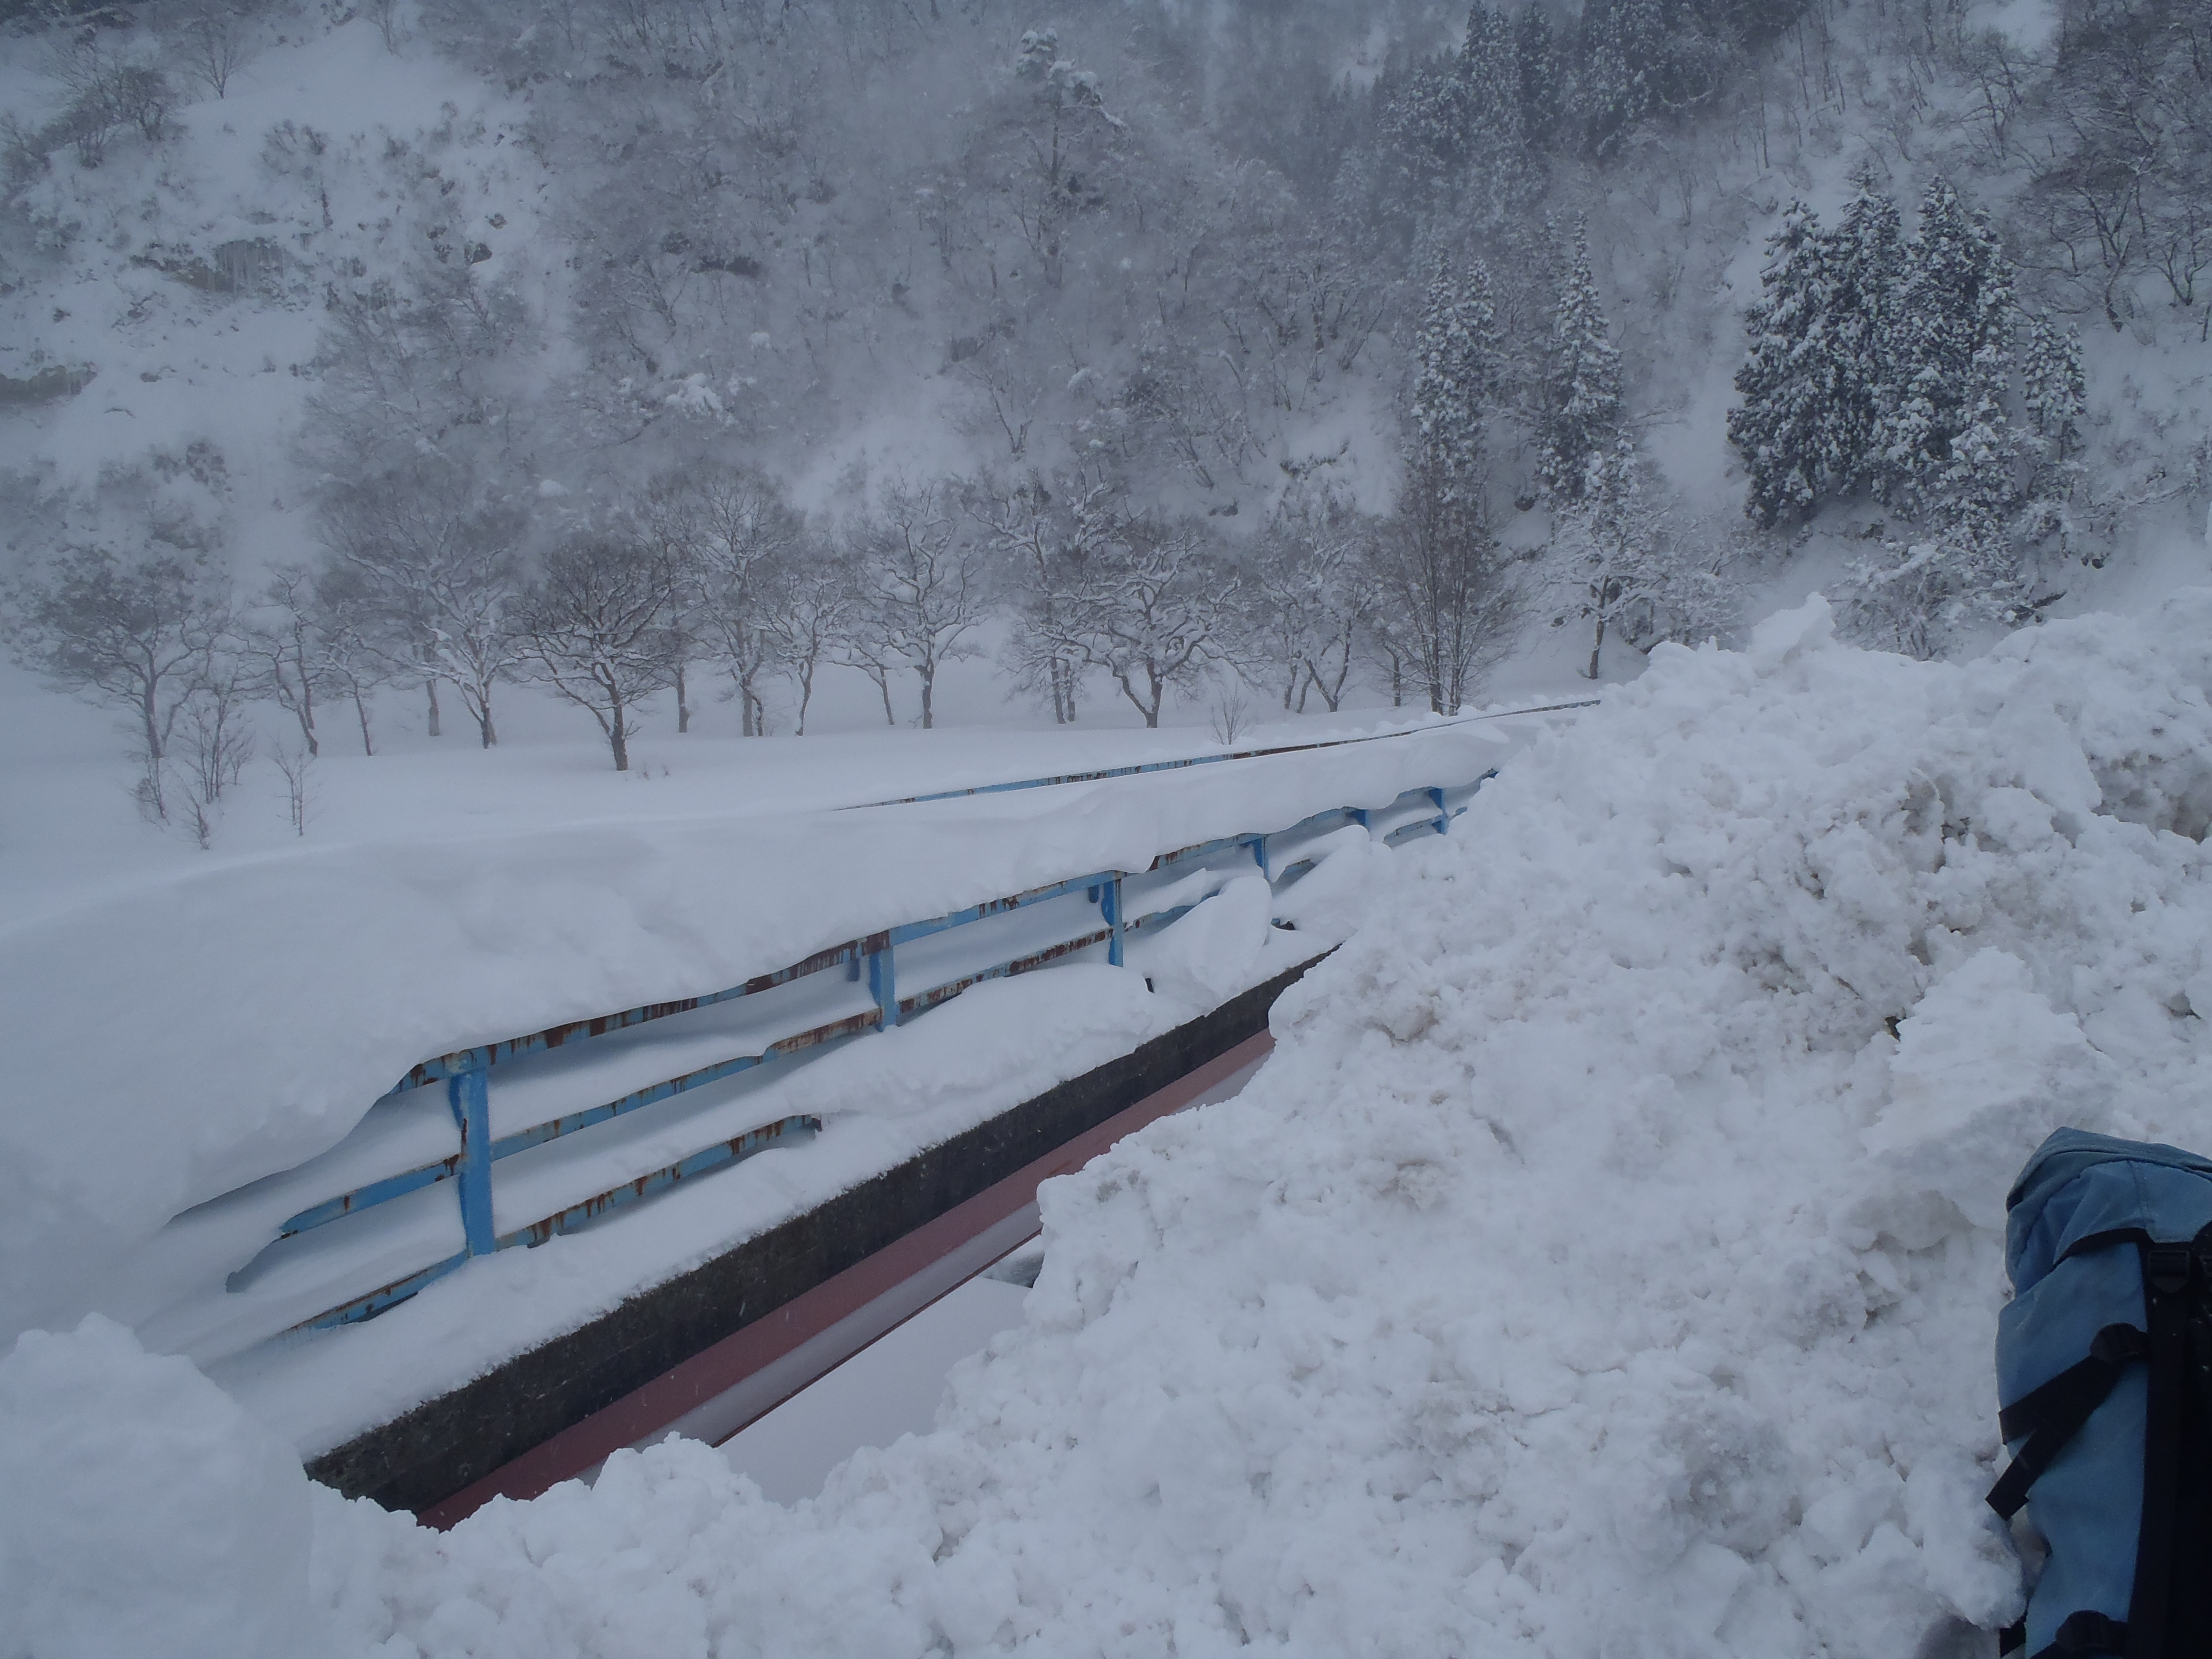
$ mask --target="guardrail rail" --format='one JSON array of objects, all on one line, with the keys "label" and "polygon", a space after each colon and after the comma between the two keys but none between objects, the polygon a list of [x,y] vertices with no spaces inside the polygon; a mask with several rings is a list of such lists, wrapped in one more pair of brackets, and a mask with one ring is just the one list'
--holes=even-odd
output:
[{"label": "guardrail rail", "polygon": [[[980,982],[1034,970],[1103,946],[1105,961],[1121,966],[1127,937],[1169,927],[1233,877],[1254,867],[1279,890],[1315,866],[1308,844],[1354,824],[1388,844],[1443,832],[1493,770],[1467,785],[1408,790],[1385,809],[1333,808],[1279,830],[1221,837],[1158,854],[1143,872],[1095,871],[832,945],[776,970],[702,995],[638,1006],[445,1054],[416,1065],[376,1102],[347,1144],[293,1173],[348,1182],[285,1217],[268,1244],[225,1287],[241,1291],[273,1273],[302,1271],[301,1253],[335,1230],[367,1229],[394,1202],[450,1182],[459,1216],[459,1248],[422,1256],[421,1227],[383,1248],[416,1259],[384,1262],[374,1287],[355,1290],[277,1334],[302,1333],[370,1319],[479,1256],[539,1243],[700,1176],[818,1133],[818,1119],[791,1115],[723,1138],[581,1198],[551,1205],[522,1224],[498,1225],[493,1201],[495,1170],[514,1156],[606,1127],[675,1096],[781,1059],[895,1027]],[[638,1028],[687,1018],[681,1067],[605,1098],[536,1116],[524,1091],[521,1123],[495,1123],[492,1080],[537,1066],[541,1086],[552,1055],[569,1065],[582,1043],[612,1053]],[[441,1084],[451,1130],[441,1148],[410,1100]],[[760,1005],[760,1017],[703,1023],[704,1011]],[[571,1096],[579,1084],[573,1067],[561,1082]]]}]

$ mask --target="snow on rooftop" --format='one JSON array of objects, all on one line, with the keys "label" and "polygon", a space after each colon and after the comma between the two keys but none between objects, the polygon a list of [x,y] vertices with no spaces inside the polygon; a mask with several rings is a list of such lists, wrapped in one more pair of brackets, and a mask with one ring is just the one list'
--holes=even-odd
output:
[{"label": "snow on rooftop", "polygon": [[[1275,1055],[1238,1099],[1159,1122],[1044,1194],[1048,1250],[1022,1326],[957,1370],[935,1432],[854,1455],[814,1502],[773,1505],[710,1448],[678,1442],[611,1460],[597,1484],[491,1505],[447,1535],[313,1490],[313,1563],[182,1573],[210,1529],[296,1512],[302,1480],[266,1456],[266,1432],[173,1360],[136,1359],[112,1327],[26,1340],[0,1368],[0,1556],[23,1599],[18,1636],[40,1654],[104,1653],[159,1613],[187,1638],[227,1608],[294,1623],[256,1649],[242,1619],[219,1651],[448,1655],[1116,1653],[1868,1655],[1939,1652],[2017,1609],[2018,1570],[1980,1498],[1996,1449],[1990,1346],[2002,1297],[2002,1193],[2030,1148],[2059,1122],[2203,1146],[2212,1139],[2205,830],[2212,816],[2212,593],[2192,591],[2141,621],[2095,617],[2027,632],[1971,665],[1918,664],[1835,643],[1820,602],[1769,623],[1745,653],[1662,648],[1645,678],[1515,761],[1449,838],[1410,848],[1352,942],[1277,1005]],[[152,1441],[83,1431],[124,1413],[196,1427]],[[119,1506],[174,1526],[107,1527]]]}]

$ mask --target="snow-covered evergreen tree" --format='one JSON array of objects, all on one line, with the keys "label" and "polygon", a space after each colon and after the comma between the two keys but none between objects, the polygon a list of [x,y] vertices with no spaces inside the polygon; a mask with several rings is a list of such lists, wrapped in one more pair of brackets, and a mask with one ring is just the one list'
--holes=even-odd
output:
[{"label": "snow-covered evergreen tree", "polygon": [[[2082,487],[2081,422],[2086,416],[2086,385],[2078,329],[2070,325],[2063,332],[2045,317],[2035,317],[2026,324],[2021,363],[2022,410],[2040,441],[2040,452],[2029,477],[2027,505],[2021,513],[2021,536],[2069,556],[2081,552],[2075,541],[2075,509]],[[2083,554],[2088,562],[2102,564],[2102,554]]]},{"label": "snow-covered evergreen tree", "polygon": [[1512,19],[1478,0],[1474,0],[1458,63],[1459,74],[1466,87],[1463,108],[1468,123],[1465,150],[1477,168],[1493,168],[1521,150],[1526,143],[1519,89],[1520,69]]},{"label": "snow-covered evergreen tree", "polygon": [[2017,324],[2011,266],[1984,215],[1970,210],[1948,181],[1938,178],[1923,197],[1919,231],[1909,246],[1891,331],[1893,368],[1888,404],[1876,429],[1869,472],[1890,502],[1921,521],[1919,536],[1887,543],[1883,554],[1857,568],[1847,613],[1857,632],[1917,655],[1933,655],[1972,625],[2014,626],[2033,614],[2033,574],[2022,553],[2021,459],[2027,447],[2007,410],[2014,370],[2013,340]]},{"label": "snow-covered evergreen tree", "polygon": [[1817,377],[1822,386],[1821,466],[1831,488],[1858,488],[1873,482],[1874,459],[1885,412],[1893,401],[1896,376],[1896,324],[1905,272],[1905,250],[1898,207],[1863,174],[1835,230],[1826,235],[1825,311]]},{"label": "snow-covered evergreen tree", "polygon": [[1496,235],[1528,218],[1539,194],[1537,172],[1529,150],[1519,93],[1519,69],[1511,18],[1474,0],[1456,70],[1462,88],[1459,107],[1466,124],[1461,147],[1466,161],[1455,195],[1460,216],[1470,228]]},{"label": "snow-covered evergreen tree", "polygon": [[2021,361],[2022,405],[2039,434],[2055,446],[2055,459],[2062,464],[2069,461],[2081,442],[2081,422],[2085,416],[2087,391],[2078,326],[2070,325],[2063,332],[2046,317],[2035,317],[2027,322]]},{"label": "snow-covered evergreen tree", "polygon": [[1666,57],[1666,22],[1659,0],[1588,0],[1580,15],[1581,66],[1576,86],[1577,110],[1594,151],[1607,156],[1659,103],[1660,68]]},{"label": "snow-covered evergreen tree", "polygon": [[1781,227],[1768,239],[1768,261],[1761,276],[1762,296],[1747,313],[1750,352],[1734,380],[1745,401],[1728,414],[1728,437],[1744,459],[1750,474],[1747,512],[1765,525],[1810,510],[1825,483],[1832,392],[1827,310],[1832,279],[1828,269],[1830,246],[1812,210],[1797,201],[1786,210]]},{"label": "snow-covered evergreen tree", "polygon": [[1415,368],[1409,403],[1412,434],[1408,467],[1444,501],[1475,504],[1485,469],[1487,421],[1498,386],[1500,340],[1487,267],[1477,259],[1455,270],[1449,259],[1439,259],[1431,283],[1413,349]]},{"label": "snow-covered evergreen tree", "polygon": [[1576,501],[1605,484],[1592,469],[1602,467],[1613,453],[1621,412],[1620,359],[1611,340],[1589,262],[1586,224],[1576,230],[1569,267],[1553,313],[1545,410],[1539,442],[1538,472],[1548,493],[1558,500]]},{"label": "snow-covered evergreen tree", "polygon": [[[1426,209],[1448,191],[1463,172],[1469,123],[1467,107],[1468,83],[1453,59],[1415,64],[1395,86],[1378,82],[1377,93],[1382,106],[1379,125],[1390,163],[1389,191],[1416,209]],[[1370,209],[1373,204],[1358,204],[1358,210]]]},{"label": "snow-covered evergreen tree", "polygon": [[[1905,279],[1899,295],[1893,329],[1894,392],[1877,432],[1873,473],[1891,503],[1922,515],[1932,514],[1963,489],[1983,497],[1993,488],[1991,447],[1997,428],[2004,424],[2003,403],[2013,368],[2012,340],[2016,318],[2010,264],[1984,215],[1970,211],[1947,179],[1930,184],[1922,203],[1920,229],[1908,249]],[[1978,429],[1971,456],[1954,455],[1971,428]]]},{"label": "snow-covered evergreen tree", "polygon": [[1548,148],[1558,137],[1565,100],[1562,82],[1562,67],[1550,21],[1542,6],[1530,4],[1523,7],[1514,22],[1515,71],[1522,132],[1528,143],[1537,150]]}]

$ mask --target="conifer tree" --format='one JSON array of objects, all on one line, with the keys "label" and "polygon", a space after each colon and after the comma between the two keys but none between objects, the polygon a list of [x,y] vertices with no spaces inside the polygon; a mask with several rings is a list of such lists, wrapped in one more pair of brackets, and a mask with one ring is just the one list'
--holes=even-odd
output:
[{"label": "conifer tree", "polygon": [[1905,277],[1905,252],[1899,213],[1893,200],[1874,189],[1870,178],[1863,175],[1836,229],[1826,238],[1825,318],[1817,372],[1826,407],[1819,447],[1822,470],[1831,488],[1852,488],[1873,483],[1875,454],[1885,414],[1894,400],[1897,315]]},{"label": "conifer tree", "polygon": [[1656,107],[1661,67],[1667,56],[1666,23],[1658,0],[1588,0],[1581,13],[1581,64],[1576,88],[1577,110],[1592,149],[1601,158],[1610,154],[1627,133]]},{"label": "conifer tree", "polygon": [[1475,0],[1470,9],[1465,40],[1458,60],[1468,126],[1465,150],[1479,166],[1520,149],[1526,143],[1519,92],[1520,69],[1512,21],[1480,0]]},{"label": "conifer tree", "polygon": [[2067,463],[2081,447],[2080,422],[2086,414],[2086,381],[2082,367],[2081,338],[2077,326],[2070,325],[2063,334],[2047,318],[2037,317],[2027,322],[2022,356],[2023,409],[2040,435],[2054,444],[2057,462]]},{"label": "conifer tree", "polygon": [[1467,133],[1470,125],[1467,106],[1468,84],[1455,60],[1420,64],[1413,67],[1397,87],[1385,90],[1380,125],[1389,156],[1395,161],[1394,184],[1413,208],[1424,209],[1449,190],[1465,168]]},{"label": "conifer tree", "polygon": [[[2086,392],[2078,329],[2070,325],[2063,333],[2047,318],[2037,317],[2027,323],[2021,368],[2023,410],[2045,447],[2032,473],[2021,528],[2026,538],[2051,544],[2063,552],[2074,552],[2075,503],[2083,473],[2081,423],[2086,414]],[[2102,555],[2084,555],[2090,563],[2102,564]]]},{"label": "conifer tree", "polygon": [[1766,526],[1812,508],[1824,483],[1832,388],[1827,373],[1828,245],[1810,208],[1800,202],[1791,204],[1778,230],[1768,239],[1768,263],[1761,276],[1762,295],[1747,313],[1750,353],[1734,380],[1745,402],[1728,416],[1728,437],[1744,458],[1750,474],[1746,512]]},{"label": "conifer tree", "polygon": [[1933,655],[1969,625],[2014,626],[2034,614],[2033,574],[2021,554],[2022,504],[2016,477],[2023,444],[2007,412],[2016,317],[2009,264],[1984,216],[1969,211],[1948,183],[1938,179],[1923,198],[1920,230],[1910,246],[1896,309],[1894,395],[1877,434],[1873,471],[1888,500],[1923,521],[1920,538],[1887,543],[1883,555],[1860,566],[1848,610],[1856,629],[1919,656]]},{"label": "conifer tree", "polygon": [[1478,0],[1474,0],[1456,68],[1461,86],[1460,108],[1466,123],[1460,147],[1466,161],[1455,191],[1462,219],[1471,226],[1484,229],[1508,229],[1527,221],[1539,193],[1519,97],[1519,70],[1511,20]]},{"label": "conifer tree", "polygon": [[1577,228],[1571,262],[1553,312],[1544,422],[1540,439],[1538,471],[1547,489],[1556,499],[1581,500],[1595,483],[1593,465],[1612,452],[1620,416],[1620,355],[1610,341],[1589,258],[1586,224]]},{"label": "conifer tree", "polygon": [[[1991,480],[1989,442],[2003,421],[2002,401],[2012,372],[2012,337],[2015,319],[2011,269],[1984,215],[1970,212],[1948,180],[1933,181],[1922,202],[1920,230],[1910,247],[1893,327],[1894,393],[1877,432],[1872,471],[1887,500],[1908,511],[1930,513],[1971,477],[1984,493]],[[1974,459],[1954,455],[1970,428],[1980,428]]]},{"label": "conifer tree", "polygon": [[1560,60],[1548,18],[1541,5],[1525,4],[1514,24],[1515,74],[1522,128],[1526,141],[1534,149],[1547,149],[1556,141],[1563,112]]},{"label": "conifer tree", "polygon": [[1480,260],[1469,262],[1462,274],[1455,273],[1448,259],[1440,258],[1431,283],[1414,344],[1415,369],[1408,408],[1413,428],[1409,469],[1431,483],[1443,500],[1473,501],[1486,465],[1486,421],[1498,384],[1500,341],[1487,267]]}]

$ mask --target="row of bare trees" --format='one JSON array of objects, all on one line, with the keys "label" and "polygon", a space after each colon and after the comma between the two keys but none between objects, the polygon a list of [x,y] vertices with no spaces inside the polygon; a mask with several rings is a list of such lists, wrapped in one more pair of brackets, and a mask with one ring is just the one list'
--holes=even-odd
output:
[{"label": "row of bare trees", "polygon": [[1082,478],[893,483],[841,524],[811,526],[765,475],[737,467],[665,477],[617,510],[547,530],[514,506],[475,502],[434,478],[333,498],[324,518],[325,556],[279,569],[241,597],[217,551],[157,547],[133,558],[90,544],[67,549],[12,586],[4,611],[13,653],[58,685],[128,712],[149,815],[166,819],[181,777],[198,828],[254,753],[250,705],[281,709],[297,732],[278,747],[319,755],[334,717],[373,754],[374,691],[406,686],[425,699],[432,733],[457,700],[486,748],[497,742],[495,702],[503,685],[535,683],[591,713],[623,770],[646,702],[672,690],[678,731],[688,731],[704,684],[738,704],[743,731],[764,733],[772,683],[787,685],[802,734],[824,668],[858,670],[875,684],[888,724],[899,720],[894,687],[914,684],[923,727],[936,723],[938,678],[948,664],[981,654],[988,622],[1007,621],[1001,668],[1064,722],[1075,720],[1086,687],[1107,684],[1154,726],[1174,695],[1195,696],[1224,675],[1263,688],[1285,711],[1340,707],[1365,668],[1401,702],[1413,696],[1449,713],[1468,696],[1520,618],[1521,589],[1492,543],[1410,511],[1375,520],[1328,495],[1293,493],[1255,541],[1232,544],[1200,520],[1139,510],[1112,487]]}]

